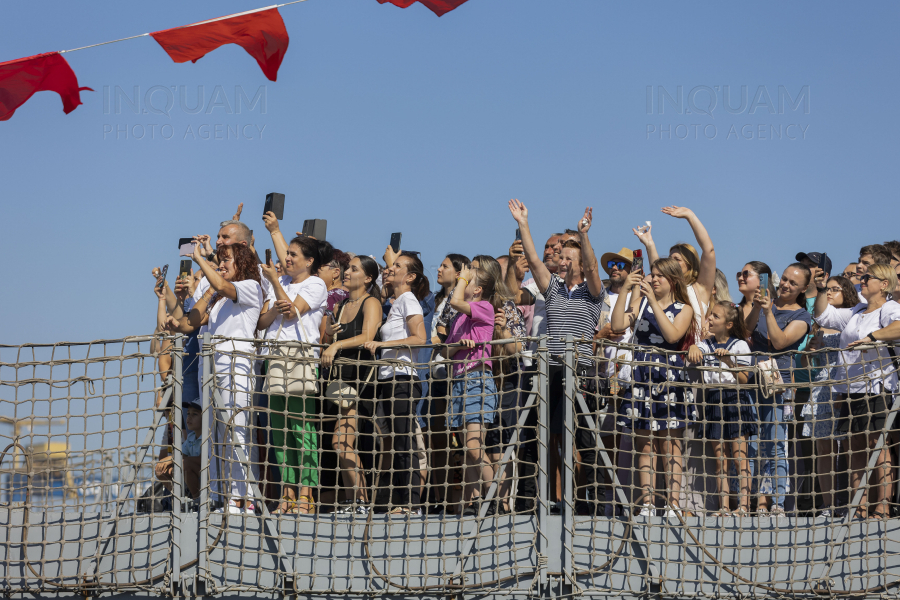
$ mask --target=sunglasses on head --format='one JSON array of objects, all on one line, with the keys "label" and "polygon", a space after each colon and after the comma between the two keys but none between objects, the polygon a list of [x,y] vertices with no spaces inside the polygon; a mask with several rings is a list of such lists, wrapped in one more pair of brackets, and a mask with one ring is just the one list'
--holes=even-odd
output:
[{"label": "sunglasses on head", "polygon": [[612,270],[614,267],[619,270],[624,270],[627,263],[623,261],[615,261],[611,260],[606,263],[607,269]]}]

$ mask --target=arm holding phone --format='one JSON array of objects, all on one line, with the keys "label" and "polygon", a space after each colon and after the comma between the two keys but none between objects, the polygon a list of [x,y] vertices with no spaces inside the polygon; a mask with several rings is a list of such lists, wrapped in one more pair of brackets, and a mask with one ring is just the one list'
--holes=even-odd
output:
[{"label": "arm holding phone", "polygon": [[509,208],[512,215],[519,225],[522,237],[522,245],[528,264],[540,291],[543,292],[548,288],[552,275],[543,263],[535,248],[528,221],[528,209],[517,199],[513,199],[509,201]]},{"label": "arm holding phone", "polygon": [[579,229],[584,276],[591,294],[595,298],[601,296],[605,293],[605,289],[599,274],[598,261],[589,240],[588,233],[592,223],[592,208],[586,208],[583,218],[579,223]]},{"label": "arm holding phone", "polygon": [[[362,334],[332,343],[328,348],[323,351],[320,360],[322,368],[328,369],[332,364],[337,353],[345,348],[353,348],[366,345],[374,340],[378,328],[381,324],[382,308],[377,298],[374,302],[366,298],[361,308],[364,316]],[[329,339],[344,327],[341,323],[336,323],[328,327],[328,335]],[[424,319],[422,325],[424,329]]]},{"label": "arm holding phone", "polygon": [[535,300],[534,296],[526,289],[521,287],[524,280],[525,273],[528,267],[527,259],[525,258],[523,246],[521,239],[517,239],[510,247],[509,252],[510,259],[506,271],[505,282],[509,289],[514,295],[513,299],[516,305],[521,306],[533,305]]}]

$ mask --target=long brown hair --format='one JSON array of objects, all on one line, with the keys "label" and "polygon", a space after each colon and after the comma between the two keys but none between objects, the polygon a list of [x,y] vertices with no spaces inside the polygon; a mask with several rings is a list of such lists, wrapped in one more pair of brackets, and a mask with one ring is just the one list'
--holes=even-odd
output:
[{"label": "long brown hair", "polygon": [[[665,257],[667,258],[661,258],[651,264],[651,269],[656,268],[659,272],[668,282],[671,288],[674,302],[690,305],[690,301],[687,290],[687,285],[685,281],[685,276],[679,263],[676,259]],[[692,342],[696,336],[696,318],[692,318],[680,345],[684,346],[686,341]]]},{"label": "long brown hair", "polygon": [[[235,266],[235,276],[233,282],[248,280],[252,280],[261,283],[257,255],[246,246],[242,244],[226,245],[218,246],[216,252],[217,259],[220,263],[227,258],[233,258]],[[209,303],[208,308],[211,310],[213,306],[226,297],[216,292],[214,299]]]},{"label": "long brown hair", "polygon": [[681,255],[690,268],[690,272],[684,275],[686,285],[693,285],[699,276],[700,266],[700,258],[696,250],[691,244],[680,242],[670,248],[670,255],[676,252]]}]

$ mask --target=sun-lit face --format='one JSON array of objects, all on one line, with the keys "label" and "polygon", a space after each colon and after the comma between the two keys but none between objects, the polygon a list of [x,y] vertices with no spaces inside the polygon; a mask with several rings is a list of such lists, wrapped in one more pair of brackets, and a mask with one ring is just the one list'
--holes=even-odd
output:
[{"label": "sun-lit face", "polygon": [[220,255],[217,271],[226,281],[234,281],[237,274],[233,253],[230,251],[225,252]]},{"label": "sun-lit face", "polygon": [[239,229],[237,225],[231,224],[221,228],[218,233],[216,245],[221,246],[229,245],[239,243],[247,245],[246,241],[238,241]]},{"label": "sun-lit face", "polygon": [[717,335],[727,334],[729,331],[732,324],[726,320],[725,311],[721,306],[715,305],[709,312],[707,318],[707,323],[710,333]]},{"label": "sun-lit face", "polygon": [[869,267],[875,263],[873,256],[869,254],[865,254],[867,255],[860,256],[859,260],[856,266],[857,275],[859,276],[867,272]]},{"label": "sun-lit face", "polygon": [[345,271],[343,279],[343,283],[350,292],[363,288],[367,288],[371,283],[371,278],[366,275],[364,271],[359,257],[354,257],[350,262],[349,267]]},{"label": "sun-lit face", "polygon": [[287,249],[284,268],[285,274],[291,277],[295,277],[309,270],[312,265],[313,260],[304,256],[301,247],[297,244],[291,244]]},{"label": "sun-lit face", "polygon": [[651,273],[651,285],[657,298],[661,298],[671,293],[671,285],[666,277],[662,275],[658,269],[654,268]]},{"label": "sun-lit face", "polygon": [[840,285],[833,278],[826,283],[826,298],[829,305],[839,308],[843,307],[844,300],[843,291]]},{"label": "sun-lit face", "polygon": [[437,281],[440,286],[452,285],[455,281],[459,273],[455,268],[452,262],[449,258],[445,258],[437,270]]},{"label": "sun-lit face", "polygon": [[558,273],[563,279],[573,278],[579,278],[582,274],[581,263],[581,252],[575,248],[563,248],[561,252],[559,260]]},{"label": "sun-lit face", "polygon": [[760,285],[759,275],[750,264],[746,264],[737,275],[738,289],[745,296],[752,296],[759,289]]},{"label": "sun-lit face", "polygon": [[794,267],[786,269],[782,275],[779,287],[779,297],[785,299],[791,298],[796,299],[806,288],[808,284],[804,273],[798,268]]}]

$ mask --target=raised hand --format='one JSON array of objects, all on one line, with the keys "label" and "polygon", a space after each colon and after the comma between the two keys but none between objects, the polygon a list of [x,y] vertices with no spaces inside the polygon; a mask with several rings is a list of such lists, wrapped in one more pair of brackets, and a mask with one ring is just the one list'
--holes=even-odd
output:
[{"label": "raised hand", "polygon": [[676,218],[687,219],[694,215],[693,211],[685,207],[679,207],[672,205],[674,206],[663,207],[661,210],[663,213]]},{"label": "raised hand", "polygon": [[527,223],[528,217],[528,210],[523,203],[516,199],[511,199],[508,204],[510,212],[515,220],[521,225]]},{"label": "raised hand", "polygon": [[236,213],[233,216],[232,220],[239,221],[242,211],[243,207],[243,203],[241,201],[238,206]]},{"label": "raised hand", "polygon": [[592,220],[592,208],[588,207],[585,211],[583,218],[579,221],[578,226],[578,231],[583,234],[587,234],[591,226]]},{"label": "raised hand", "polygon": [[264,276],[271,282],[274,284],[278,282],[277,281],[279,276],[276,268],[274,265],[272,259],[266,263],[261,264],[260,267]]},{"label": "raised hand", "polygon": [[637,236],[640,242],[646,247],[654,243],[651,234],[652,226],[646,226],[647,230],[642,232],[637,228],[633,228],[632,230],[635,236]]},{"label": "raised hand", "polygon": [[199,236],[194,236],[193,240],[197,242],[197,246],[202,246],[204,251],[202,256],[208,256],[214,253],[211,243],[211,239],[209,235],[197,235]]},{"label": "raised hand", "polygon": [[267,211],[262,217],[266,228],[270,233],[274,233],[280,229],[277,218],[272,211]]}]

